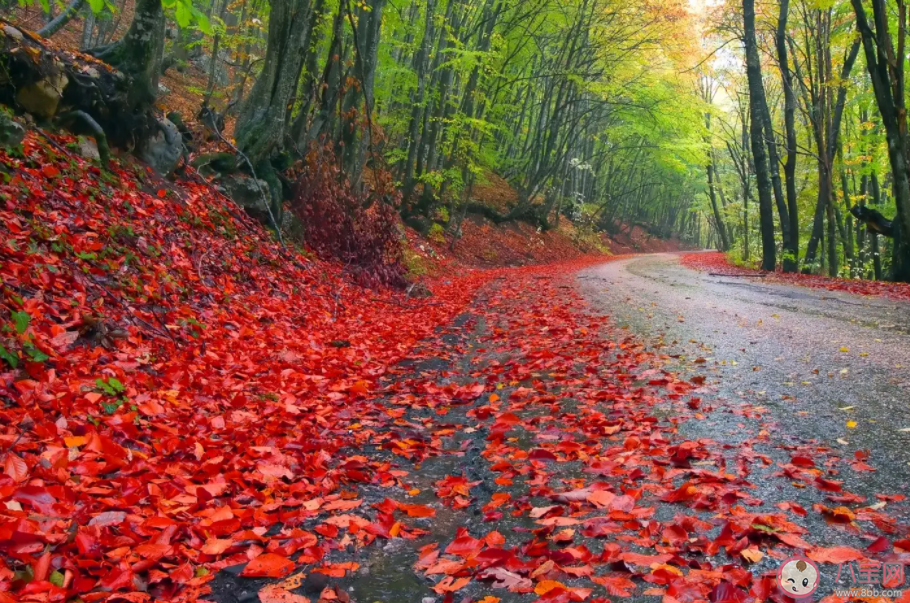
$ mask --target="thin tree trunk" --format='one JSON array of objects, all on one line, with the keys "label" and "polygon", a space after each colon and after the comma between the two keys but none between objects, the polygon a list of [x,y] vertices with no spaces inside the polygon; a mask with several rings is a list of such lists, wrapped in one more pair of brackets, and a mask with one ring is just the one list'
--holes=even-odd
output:
[{"label": "thin tree trunk", "polygon": [[72,2],[58,15],[37,31],[37,34],[46,38],[52,36],[61,29],[73,18],[74,18],[85,4],[85,0],[72,0]]},{"label": "thin tree trunk", "polygon": [[784,165],[784,173],[786,184],[786,194],[789,223],[788,235],[785,239],[783,266],[783,272],[794,272],[798,270],[799,256],[799,225],[795,175],[797,152],[795,121],[795,98],[787,51],[786,34],[789,11],[789,0],[781,0],[778,25],[775,39],[784,97],[784,116],[786,135],[786,159]]}]

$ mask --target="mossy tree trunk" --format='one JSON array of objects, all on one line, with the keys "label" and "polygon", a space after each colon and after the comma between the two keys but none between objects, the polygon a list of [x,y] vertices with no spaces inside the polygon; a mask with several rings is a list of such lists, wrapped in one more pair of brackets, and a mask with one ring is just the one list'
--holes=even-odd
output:
[{"label": "mossy tree trunk", "polygon": [[274,0],[271,5],[266,56],[263,69],[241,111],[235,129],[235,134],[238,148],[245,153],[256,169],[265,168],[273,152],[283,146],[287,125],[287,109],[295,90],[310,32],[309,23],[310,4],[308,0]]},{"label": "mossy tree trunk", "polygon": [[165,19],[161,0],[137,0],[133,20],[129,29],[122,39],[108,46],[97,49],[91,53],[130,77],[132,84],[130,88],[128,101],[130,106],[137,110],[143,110],[151,106],[157,96],[158,82],[163,54],[165,26]]}]

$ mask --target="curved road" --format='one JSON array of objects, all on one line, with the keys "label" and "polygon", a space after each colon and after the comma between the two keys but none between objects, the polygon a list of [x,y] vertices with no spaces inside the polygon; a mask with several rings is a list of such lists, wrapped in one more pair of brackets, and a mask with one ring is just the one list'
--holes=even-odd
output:
[{"label": "curved road", "polygon": [[814,444],[830,447],[833,455],[852,458],[857,450],[870,450],[869,462],[876,472],[840,472],[845,488],[872,498],[877,493],[910,492],[910,303],[770,282],[754,277],[713,276],[681,266],[673,253],[630,257],[580,272],[578,285],[595,310],[611,316],[613,321],[671,357],[668,369],[705,376],[703,395],[706,404],[733,415],[711,415],[689,427],[691,437],[711,437],[720,442],[736,443],[740,416],[758,413],[775,441],[784,445]]}]

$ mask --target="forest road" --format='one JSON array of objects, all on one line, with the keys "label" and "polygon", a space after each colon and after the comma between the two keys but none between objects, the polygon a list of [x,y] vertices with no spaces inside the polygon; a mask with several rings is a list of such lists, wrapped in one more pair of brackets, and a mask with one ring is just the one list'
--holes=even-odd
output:
[{"label": "forest road", "polygon": [[[812,440],[851,458],[857,450],[870,450],[869,462],[877,471],[859,474],[841,473],[847,488],[873,499],[876,492],[906,492],[910,485],[910,303],[770,282],[754,277],[715,276],[681,266],[675,253],[634,256],[584,270],[578,275],[579,288],[596,311],[609,314],[614,323],[674,359],[666,368],[706,376],[701,392],[706,402],[719,408],[745,403],[758,407],[777,442],[798,445]],[[690,437],[713,437],[722,442],[735,429],[737,417],[719,418],[712,414],[708,420],[687,422]]]}]

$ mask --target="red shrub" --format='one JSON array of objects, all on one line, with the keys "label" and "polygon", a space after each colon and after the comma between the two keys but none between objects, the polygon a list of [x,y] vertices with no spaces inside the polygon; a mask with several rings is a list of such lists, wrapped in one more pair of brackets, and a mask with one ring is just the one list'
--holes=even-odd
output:
[{"label": "red shrub", "polygon": [[397,206],[400,202],[400,197],[387,173],[375,173],[368,193],[362,195],[354,192],[345,176],[339,169],[331,151],[324,148],[313,148],[308,154],[297,183],[290,209],[303,221],[305,243],[322,258],[339,260],[353,273],[357,281],[368,286],[386,285],[401,286],[405,284],[405,270],[402,265],[402,254]]}]

